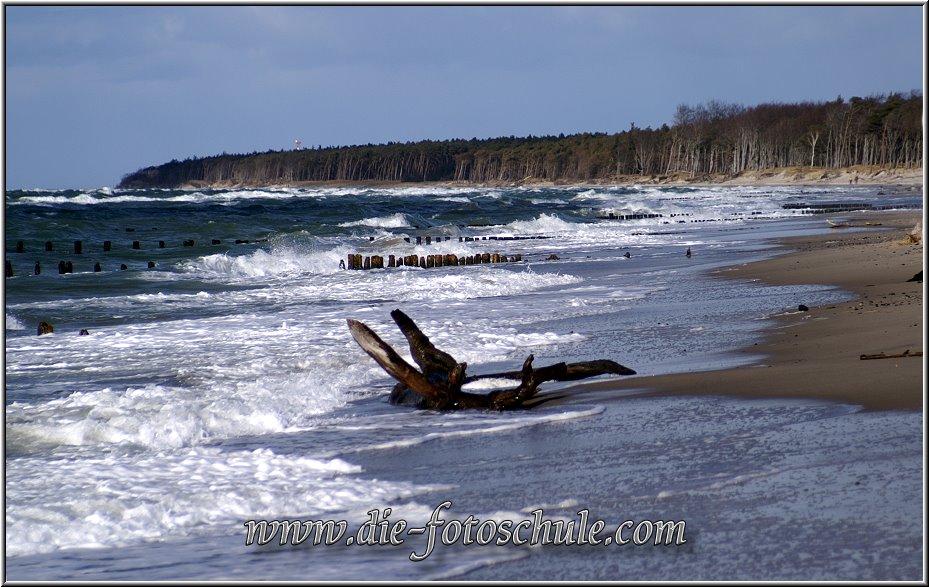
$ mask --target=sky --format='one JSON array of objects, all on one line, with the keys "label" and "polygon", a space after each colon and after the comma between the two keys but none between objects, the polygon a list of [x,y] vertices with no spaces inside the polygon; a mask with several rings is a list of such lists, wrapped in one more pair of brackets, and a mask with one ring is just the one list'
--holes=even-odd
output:
[{"label": "sky", "polygon": [[4,9],[4,182],[6,189],[114,187],[125,174],[174,159],[294,148],[297,138],[306,147],[413,141],[604,132],[671,125],[678,106],[718,101],[749,106],[763,103],[821,101],[923,89],[924,5],[601,5],[331,6],[295,5],[105,6],[5,4]]}]

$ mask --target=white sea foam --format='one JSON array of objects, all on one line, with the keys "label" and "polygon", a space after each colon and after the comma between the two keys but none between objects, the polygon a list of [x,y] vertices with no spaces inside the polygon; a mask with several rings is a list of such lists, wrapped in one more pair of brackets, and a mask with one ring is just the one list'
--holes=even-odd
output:
[{"label": "white sea foam", "polygon": [[[93,337],[43,338],[7,350],[7,376],[45,376],[62,384],[86,387],[90,381],[116,381],[149,373],[172,374],[175,380],[193,387],[160,384],[79,392],[44,402],[7,405],[8,446],[17,453],[27,453],[55,446],[87,446],[128,445],[152,448],[194,446],[219,439],[286,431],[313,425],[316,417],[328,413],[368,390],[368,383],[385,377],[373,362],[362,362],[362,369],[345,369],[345,351],[359,354],[344,327],[345,312],[334,307],[328,315],[318,310],[309,319],[302,308],[326,293],[327,285],[314,283],[277,290],[250,290],[212,294],[141,294],[81,301],[85,312],[96,303],[99,311],[117,313],[141,306],[187,305],[194,311],[199,307],[259,307],[266,296],[279,308],[270,314],[242,311],[222,316],[94,329]],[[516,330],[488,317],[476,316],[464,321],[448,306],[455,320],[421,320],[421,327],[443,348],[464,360],[477,363],[498,360],[548,345],[581,343],[586,337],[579,333]],[[360,301],[389,290],[411,302],[464,299],[478,295],[495,296],[506,290],[515,295],[549,285],[578,283],[575,277],[524,272],[490,271],[480,280],[470,283],[461,275],[427,276],[425,292],[413,271],[388,274],[361,293],[357,287],[328,292],[329,297],[354,296]],[[405,348],[386,313],[371,320],[357,313],[399,349]],[[305,353],[306,340],[314,341],[313,354]],[[533,310],[546,313],[544,304]]]},{"label": "white sea foam", "polygon": [[[338,373],[311,372],[283,377],[267,376],[261,380],[222,384],[221,380],[194,394],[187,388],[153,385],[123,390],[106,389],[79,393],[41,403],[7,406],[7,439],[9,451],[30,452],[57,446],[88,446],[121,445],[158,449],[194,446],[222,439],[285,431],[309,425],[316,417],[342,405],[352,397],[346,390],[347,384]],[[61,364],[61,370],[74,369],[74,364]],[[249,369],[262,371],[259,364]]]},{"label": "white sea foam", "polygon": [[5,328],[8,330],[25,330],[26,328],[25,324],[16,317],[6,312],[5,317]]},{"label": "white sea foam", "polygon": [[339,270],[339,261],[345,259],[350,250],[346,247],[339,247],[324,251],[311,251],[296,247],[284,246],[268,251],[260,249],[246,255],[233,256],[226,253],[210,255],[186,262],[182,265],[182,269],[206,277],[239,277],[250,278],[271,276],[286,277],[303,273],[333,273]]},{"label": "white sea foam", "polygon": [[530,234],[536,234],[547,235],[559,233],[570,233],[579,231],[582,225],[566,221],[555,215],[543,213],[536,219],[529,221],[514,221],[506,226],[515,234],[521,235]]},{"label": "white sea foam", "polygon": [[402,228],[412,226],[409,219],[404,213],[396,213],[388,216],[367,218],[356,221],[348,222],[339,224],[340,227],[346,227],[367,226],[379,228]]},{"label": "white sea foam", "polygon": [[542,509],[543,511],[554,510],[575,509],[573,508],[583,507],[582,502],[576,499],[568,498],[555,503],[540,503],[527,506],[521,510],[523,514],[530,513],[537,509]]},{"label": "white sea foam", "polygon": [[45,205],[51,206],[61,204],[93,205],[110,203],[133,202],[157,201],[157,198],[134,196],[98,197],[91,193],[81,193],[80,194],[69,196],[47,195],[24,196],[8,203],[11,205],[20,205],[24,204]]},{"label": "white sea foam", "polygon": [[43,192],[18,198],[9,203],[16,205],[28,204],[47,205],[67,204],[76,205],[94,205],[131,204],[155,202],[170,203],[209,203],[232,204],[246,200],[257,200],[261,199],[274,200],[309,197],[315,196],[314,192],[290,188],[257,189],[253,190],[219,190],[208,193],[197,190],[112,190],[107,187],[96,190],[84,192],[74,195],[47,195]]},{"label": "white sea foam", "polygon": [[[449,196],[469,194],[475,194],[476,189],[469,187],[457,187],[425,186],[421,187],[413,186],[398,188],[373,188],[367,191],[373,195],[380,196],[423,196],[427,197],[442,196]],[[356,189],[354,193],[358,193]],[[481,194],[485,193],[481,190]]]},{"label": "white sea foam", "polygon": [[323,517],[352,510],[363,510],[375,504],[408,497],[432,489],[403,482],[380,481],[372,484],[351,476],[361,469],[340,459],[317,459],[294,455],[279,455],[268,449],[226,451],[208,446],[175,451],[112,453],[76,458],[20,458],[7,464],[7,473],[17,481],[7,487],[7,554],[13,556],[46,552],[67,548],[116,546],[169,535],[195,535],[220,524],[225,531],[239,531],[245,519],[277,519],[291,515]]},{"label": "white sea foam", "polygon": [[[212,255],[187,262],[183,267],[186,272],[199,278],[212,278],[234,282],[241,279],[270,278],[275,297],[281,301],[308,300],[356,300],[375,299],[414,300],[471,299],[484,297],[515,295],[553,286],[578,283],[582,280],[576,276],[526,271],[514,271],[492,266],[441,268],[425,270],[413,267],[366,271],[342,271],[338,265],[353,249],[340,247],[324,251],[303,251],[284,247],[269,252],[261,251],[235,257],[223,254]],[[450,241],[428,247],[409,248],[422,254],[465,254],[468,250],[464,244]],[[214,300],[221,303],[226,297],[242,300],[267,298],[269,291],[231,292],[216,296]],[[108,298],[100,302],[111,304],[119,300]],[[293,280],[302,275],[303,279]]]},{"label": "white sea foam", "polygon": [[[213,254],[183,262],[179,267],[184,273],[183,278],[194,276],[202,278],[234,279],[238,278],[291,277],[301,274],[338,274],[348,279],[358,279],[361,274],[366,279],[379,278],[386,272],[419,272],[419,268],[408,267],[360,273],[342,271],[339,266],[349,254],[356,253],[366,256],[379,255],[386,259],[391,254],[400,257],[411,254],[422,256],[438,254],[444,255],[451,254],[461,257],[483,252],[508,252],[506,247],[515,247],[511,244],[502,245],[500,241],[484,241],[458,242],[457,238],[419,245],[405,242],[402,238],[392,234],[382,233],[372,241],[355,246],[343,244],[334,246],[322,243],[313,246],[304,244],[276,244],[269,250],[260,249],[244,255],[232,255],[228,253]],[[430,275],[443,275],[448,271],[459,271],[463,274],[479,272],[477,266],[431,270]],[[172,279],[179,277],[168,273],[157,274],[157,280]],[[521,242],[519,250],[528,250],[531,246]],[[139,279],[150,277],[153,273],[144,273]]]},{"label": "white sea foam", "polygon": [[587,406],[587,407],[547,414],[518,415],[513,413],[508,413],[504,415],[492,414],[483,419],[480,415],[468,415],[467,426],[445,431],[431,432],[407,438],[387,441],[373,444],[362,447],[337,452],[332,456],[371,450],[385,450],[413,446],[439,439],[459,438],[481,434],[507,432],[544,423],[567,421],[589,417],[602,413],[604,408],[600,406]]},{"label": "white sea foam", "polygon": [[[95,328],[91,337],[30,337],[28,343],[7,348],[7,377],[44,377],[63,389],[88,390],[41,402],[7,405],[8,449],[26,453],[54,446],[107,446],[123,444],[152,448],[193,446],[219,439],[278,432],[311,425],[319,417],[352,400],[377,373],[346,370],[343,356],[350,339],[344,325],[344,313],[336,311],[328,318],[319,311],[309,320],[300,307],[278,314],[238,312],[223,316]],[[114,388],[122,381],[131,381],[157,373],[157,380],[170,379],[176,383]],[[156,297],[142,303],[138,295],[122,302],[126,307],[149,305],[154,309],[165,304]],[[190,300],[190,308],[215,307],[218,303],[241,304],[233,300]],[[317,345],[312,353],[307,351],[307,339]]]},{"label": "white sea foam", "polygon": [[559,334],[551,332],[541,333],[519,333],[514,329],[509,329],[499,333],[481,333],[476,336],[488,350],[502,353],[511,352],[521,348],[531,348],[566,343],[575,343],[585,340],[585,336],[576,333],[564,334]]},{"label": "white sea foam", "polygon": [[[175,202],[232,204],[246,200],[281,200],[297,198],[364,197],[433,197],[448,201],[465,203],[475,199],[499,199],[505,192],[497,189],[434,187],[382,188],[361,189],[353,187],[339,188],[295,188],[279,186],[260,189],[234,190],[128,190],[104,188],[82,192],[75,195],[61,196],[47,190],[23,190],[28,194],[9,201],[8,205],[36,204],[43,205],[90,205],[157,202]],[[692,188],[685,191],[676,191],[654,186],[633,186],[629,187],[577,188],[562,188],[571,202],[589,202],[602,210],[650,210],[654,213],[684,209],[694,212],[703,209],[715,210],[728,208],[745,210],[747,201],[767,213],[789,216],[795,215],[796,211],[782,210],[780,204],[787,197],[818,197],[824,194],[845,197],[846,187],[810,188],[733,186],[728,188]],[[530,200],[535,204],[556,203],[563,201],[544,196]],[[531,188],[527,193],[543,193]]]},{"label": "white sea foam", "polygon": [[797,211],[782,209],[783,197],[790,194],[791,190],[754,190],[740,187],[728,189],[712,188],[690,190],[685,193],[670,192],[658,187],[645,187],[634,191],[601,189],[582,192],[571,198],[576,202],[591,202],[593,215],[604,216],[611,214],[618,216],[658,214],[661,218],[627,219],[622,222],[638,225],[691,223],[695,222],[748,220],[757,217],[788,217],[797,215]]}]

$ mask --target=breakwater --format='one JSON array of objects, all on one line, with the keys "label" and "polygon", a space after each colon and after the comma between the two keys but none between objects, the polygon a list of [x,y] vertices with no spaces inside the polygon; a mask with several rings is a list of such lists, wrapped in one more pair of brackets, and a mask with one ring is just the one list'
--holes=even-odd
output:
[{"label": "breakwater", "polygon": [[[111,239],[93,243],[93,248],[86,247],[83,240],[67,240],[57,243],[51,241],[27,243],[23,240],[17,240],[11,250],[18,256],[27,256],[31,253],[41,258],[20,263],[8,258],[5,263],[6,277],[24,274],[40,275],[47,266],[55,266],[58,274],[63,275],[78,272],[101,272],[105,270],[154,269],[158,267],[157,261],[139,258],[133,266],[123,262],[106,265],[98,258],[87,258],[96,253],[132,253],[157,250],[215,248],[224,244],[223,239],[209,239],[209,244],[195,239],[184,239],[179,243],[169,244],[164,240],[141,241],[135,240],[115,244]],[[340,268],[356,270],[410,267],[429,268],[518,262],[523,260],[523,254],[502,254],[498,252],[477,252],[471,255],[439,254],[395,254],[373,255],[350,254],[340,263]],[[507,236],[458,236],[458,242],[465,243],[491,241],[511,241],[548,239],[553,237],[542,235]],[[453,237],[445,236],[420,235],[404,237],[406,244],[429,245],[450,241]],[[234,239],[235,245],[243,245],[267,243],[269,239]],[[53,254],[61,250],[68,258],[60,259]]]}]

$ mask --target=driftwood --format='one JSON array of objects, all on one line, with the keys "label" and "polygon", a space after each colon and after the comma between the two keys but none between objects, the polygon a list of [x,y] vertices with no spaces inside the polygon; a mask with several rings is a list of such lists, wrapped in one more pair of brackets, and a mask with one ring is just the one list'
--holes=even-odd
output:
[{"label": "driftwood", "polygon": [[895,354],[886,354],[882,352],[877,354],[860,354],[860,360],[871,360],[893,358],[920,357],[923,355],[922,351],[911,352],[907,350],[903,352]]},{"label": "driftwood", "polygon": [[[390,403],[426,409],[447,410],[473,409],[508,410],[533,407],[553,398],[535,397],[539,387],[544,381],[569,381],[606,374],[632,375],[636,372],[610,360],[597,360],[567,364],[563,362],[539,368],[532,367],[534,357],[530,353],[521,370],[468,377],[466,373],[467,363],[460,363],[447,353],[435,347],[427,337],[406,314],[398,309],[391,312],[391,316],[407,339],[412,357],[421,370],[417,369],[408,363],[364,323],[351,319],[347,320],[350,332],[356,342],[390,375],[399,382],[391,392]],[[521,382],[515,388],[498,390],[488,393],[473,393],[462,390],[462,386],[473,381],[491,378],[515,379]]]},{"label": "driftwood", "polygon": [[854,224],[846,222],[837,223],[827,219],[827,223],[829,224],[831,228],[863,227],[878,226],[882,226],[882,223],[870,222],[865,222],[861,224]]}]

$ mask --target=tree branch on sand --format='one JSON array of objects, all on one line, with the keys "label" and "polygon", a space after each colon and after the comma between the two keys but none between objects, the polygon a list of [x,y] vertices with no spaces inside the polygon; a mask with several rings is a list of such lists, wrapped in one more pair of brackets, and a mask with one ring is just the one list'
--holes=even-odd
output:
[{"label": "tree branch on sand", "polygon": [[[539,368],[532,367],[534,357],[530,354],[519,371],[472,376],[466,376],[467,364],[458,362],[449,354],[435,347],[428,338],[405,313],[398,309],[391,312],[391,316],[408,341],[412,358],[421,370],[417,369],[408,363],[372,330],[360,321],[347,319],[348,327],[353,338],[389,375],[398,381],[390,395],[390,404],[447,411],[465,409],[509,410],[534,407],[552,398],[536,397],[539,386],[546,381],[571,381],[605,374],[632,375],[636,372],[610,360],[596,360],[567,364],[563,362]],[[484,394],[463,391],[461,386],[474,381],[491,378],[518,379],[519,385],[512,389],[503,389]]]}]

